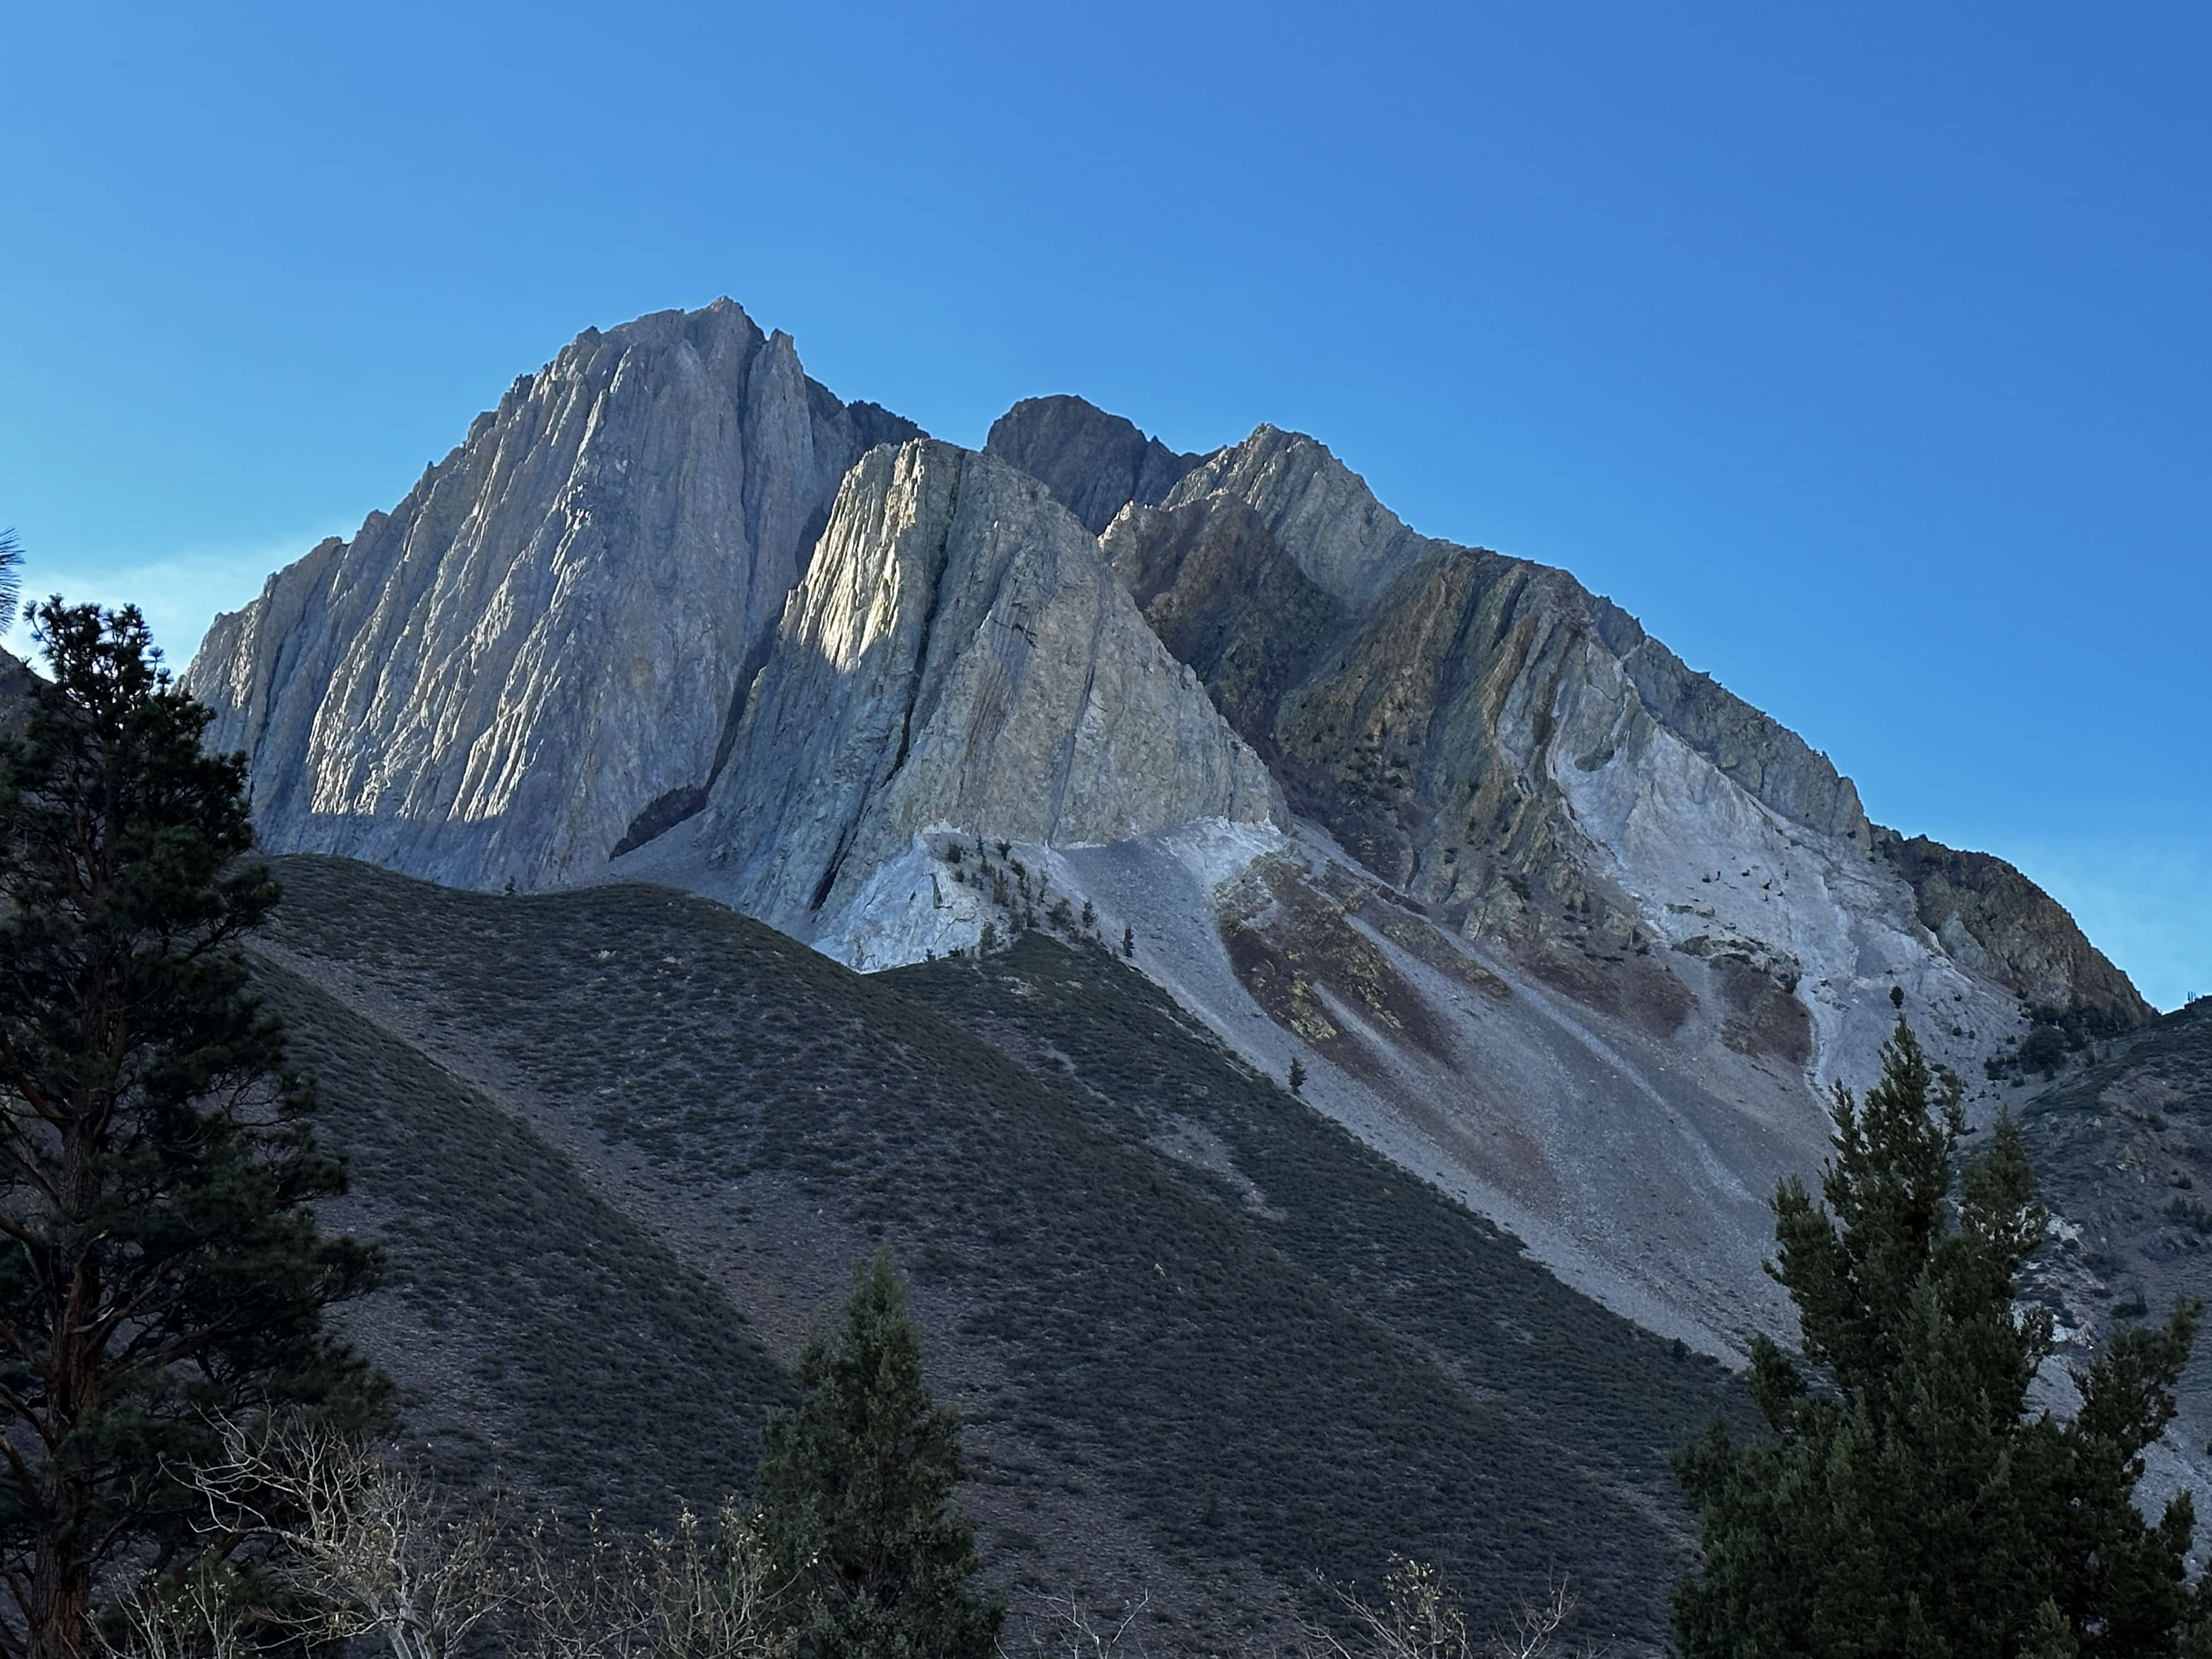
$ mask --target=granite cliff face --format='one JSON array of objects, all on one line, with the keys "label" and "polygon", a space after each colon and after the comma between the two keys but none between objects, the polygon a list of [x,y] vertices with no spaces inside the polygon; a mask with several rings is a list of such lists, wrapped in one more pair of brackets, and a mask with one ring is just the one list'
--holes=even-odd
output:
[{"label": "granite cliff face", "polygon": [[391,514],[372,514],[351,542],[327,541],[270,580],[259,600],[213,625],[185,684],[219,712],[211,741],[252,754],[255,811],[264,842],[280,850],[338,852],[460,886],[550,886],[597,871],[644,816],[696,804],[713,773],[732,709],[801,573],[844,471],[870,445],[919,430],[871,404],[844,405],[804,374],[788,336],[764,336],[738,307],[724,300],[696,313],[661,313],[606,332],[587,331],[535,375],[523,377]]},{"label": "granite cliff face", "polygon": [[[1228,729],[1192,673],[1160,644],[1100,559],[1095,540],[1040,483],[996,459],[927,441],[871,451],[848,472],[805,578],[793,592],[702,816],[623,867],[659,870],[805,938],[846,917],[872,880],[880,909],[885,871],[931,830],[1048,846],[1118,841],[1198,817],[1266,824],[1279,816],[1279,794],[1261,760]],[[946,902],[954,884],[945,871],[928,892],[939,927],[922,932],[941,951],[974,941],[974,906]]]}]

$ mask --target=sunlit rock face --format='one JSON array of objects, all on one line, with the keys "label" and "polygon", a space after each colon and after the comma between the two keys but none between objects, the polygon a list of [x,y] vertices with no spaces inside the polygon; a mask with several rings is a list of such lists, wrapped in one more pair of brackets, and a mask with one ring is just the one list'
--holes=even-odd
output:
[{"label": "sunlit rock face", "polygon": [[872,443],[916,436],[919,428],[871,404],[845,405],[805,375],[788,336],[767,336],[726,299],[694,313],[667,312],[580,337],[538,374],[521,379],[391,514],[373,514],[349,543],[331,539],[270,580],[259,600],[213,624],[185,683],[219,713],[212,741],[250,752],[257,822],[271,848],[346,854],[457,885],[544,887],[599,869],[617,846],[696,805],[710,779],[736,702],[801,574],[844,471]]},{"label": "sunlit rock face", "polygon": [[[1723,1042],[1824,1075],[1861,1073],[1888,1025],[1892,985],[1948,1033],[2009,1024],[2014,996],[2148,1014],[2133,989],[2041,892],[2000,861],[1907,842],[1869,823],[1851,783],[1795,734],[1688,667],[1622,611],[1559,570],[1417,535],[1315,440],[1265,427],[1187,470],[1155,504],[1131,497],[1108,520],[1100,547],[1166,646],[1198,673],[1224,715],[1272,768],[1292,810],[1324,827],[1352,858],[1465,936],[1505,945],[1536,977],[1601,1010],[1664,1032],[1717,1006]],[[1097,477],[1070,469],[1063,446],[1056,488],[1101,511],[1127,471],[1119,451],[1103,451]],[[1082,427],[1061,410],[1054,429]]]},{"label": "sunlit rock face", "polygon": [[928,441],[872,451],[848,473],[805,579],[793,592],[692,840],[710,872],[702,883],[740,908],[799,932],[845,908],[881,866],[907,852],[918,832],[939,825],[1025,844],[1069,845],[1119,841],[1196,817],[1271,823],[1280,799],[1265,767],[1216,711],[1194,673],[1163,647],[1106,567],[1086,529],[1036,480],[994,459]]}]

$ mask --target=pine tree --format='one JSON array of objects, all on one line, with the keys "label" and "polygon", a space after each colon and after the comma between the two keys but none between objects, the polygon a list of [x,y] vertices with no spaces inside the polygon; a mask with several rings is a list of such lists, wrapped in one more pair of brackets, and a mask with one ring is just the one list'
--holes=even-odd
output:
[{"label": "pine tree", "polygon": [[0,632],[4,632],[12,617],[20,592],[21,548],[13,531],[0,531]]},{"label": "pine tree", "polygon": [[982,1659],[992,1652],[1005,1614],[1002,1603],[978,1596],[970,1582],[976,1566],[972,1527],[954,1501],[954,1487],[963,1474],[955,1415],[933,1407],[921,1382],[920,1343],[902,1280],[883,1253],[857,1271],[838,1339],[811,1340],[797,1364],[799,1403],[771,1419],[759,1480],[773,1582],[781,1586],[781,1613],[806,1659]]},{"label": "pine tree", "polygon": [[2197,1309],[2179,1305],[2164,1329],[2122,1331],[2078,1381],[2084,1403],[2071,1423],[2027,1413],[2028,1384],[2052,1345],[2050,1314],[2014,1310],[2016,1277],[2039,1244],[2045,1220],[2017,1129],[2001,1118],[1984,1152],[1959,1163],[1960,1085],[1934,1073],[1902,1018],[1883,1052],[1883,1078],[1860,1102],[1838,1085],[1833,1148],[1819,1204],[1793,1176],[1777,1193],[1778,1278],[1797,1304],[1808,1370],[1762,1336],[1753,1342],[1751,1389],[1771,1435],[1739,1445],[1718,1425],[1677,1465],[1701,1522],[1702,1562],[1677,1590],[1675,1628],[1688,1659],[1774,1654],[2008,1659],[2173,1656],[2204,1618],[2204,1590],[2189,1591],[2183,1563],[2194,1517],[2185,1493],[2152,1526],[2131,1501],[2143,1449],[2164,1430],[2194,1334]]},{"label": "pine tree", "polygon": [[358,1427],[384,1410],[385,1386],[321,1329],[322,1310],[374,1284],[376,1257],[349,1241],[321,1239],[309,1205],[343,1191],[341,1165],[318,1152],[308,1133],[312,1092],[286,1071],[282,1029],[252,998],[237,942],[265,918],[278,896],[265,865],[252,861],[242,758],[201,752],[209,712],[172,686],[135,609],[109,614],[51,601],[38,609],[36,630],[52,678],[35,686],[26,736],[0,743],[0,1415],[7,1451],[0,1469],[0,1653],[59,1659],[83,1653],[102,1570],[123,1561],[161,1563],[196,1547],[187,1495],[166,1473],[215,1449],[214,1416],[297,1408]]}]

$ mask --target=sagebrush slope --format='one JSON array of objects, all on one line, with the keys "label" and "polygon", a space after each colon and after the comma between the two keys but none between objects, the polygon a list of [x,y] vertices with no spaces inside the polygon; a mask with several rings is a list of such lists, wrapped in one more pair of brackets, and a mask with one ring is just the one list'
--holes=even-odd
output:
[{"label": "sagebrush slope", "polygon": [[[1734,1395],[1718,1367],[1659,1341],[1559,1285],[1504,1237],[1232,1060],[1144,978],[1099,951],[1030,938],[1009,956],[862,977],[707,901],[640,886],[507,900],[437,889],[335,860],[289,859],[275,949],[527,1126],[605,1205],[707,1281],[786,1355],[857,1255],[883,1243],[914,1271],[939,1387],[970,1422],[977,1509],[998,1573],[1124,1591],[1140,1580],[1189,1588],[1164,1602],[1218,1635],[1276,1629],[1310,1572],[1371,1584],[1393,1549],[1447,1564],[1487,1614],[1564,1565],[1585,1591],[1595,1629],[1652,1643],[1686,1537],[1665,1457]],[[411,1172],[356,1151],[364,1212],[446,1201],[390,1189]],[[639,1418],[626,1431],[645,1448],[684,1446],[702,1431],[692,1410]],[[636,1317],[611,1281],[567,1316],[599,1323],[600,1344]],[[563,1206],[502,1214],[503,1251],[526,1257]],[[294,999],[303,1049],[340,1052],[324,1006]],[[431,1239],[385,1230],[403,1285]],[[526,1325],[548,1291],[522,1275],[501,1285]],[[480,1375],[511,1339],[490,1322]],[[334,1140],[362,1132],[334,1114]]]}]

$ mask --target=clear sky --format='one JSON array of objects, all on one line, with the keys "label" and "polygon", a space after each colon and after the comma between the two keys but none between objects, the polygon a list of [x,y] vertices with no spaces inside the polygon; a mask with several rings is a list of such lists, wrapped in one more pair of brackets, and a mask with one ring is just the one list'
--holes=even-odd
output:
[{"label": "clear sky", "polygon": [[493,4],[11,6],[1,12],[0,518],[22,538],[30,591],[141,602],[180,664],[211,613],[251,598],[265,572],[395,501],[502,391],[584,327],[727,294],[795,338],[811,374],[971,445],[1017,397],[1077,391],[1190,450],[1236,440],[1262,420],[1320,435],[1419,530],[1563,565],[1836,759],[1881,822],[2009,857],[2060,897],[2161,1006],[2212,988],[2212,14],[2200,5],[1313,5]]}]

